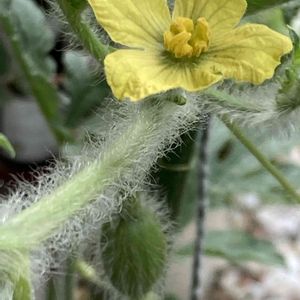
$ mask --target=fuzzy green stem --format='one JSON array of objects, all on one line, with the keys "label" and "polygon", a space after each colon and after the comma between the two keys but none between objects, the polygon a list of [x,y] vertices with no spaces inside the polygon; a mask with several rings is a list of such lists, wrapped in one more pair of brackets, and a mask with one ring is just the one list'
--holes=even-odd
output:
[{"label": "fuzzy green stem", "polygon": [[[111,146],[111,151],[107,151],[106,159],[94,162],[60,187],[51,194],[43,198],[37,203],[20,213],[14,218],[0,228],[0,248],[8,249],[32,247],[36,246],[49,237],[54,230],[65,221],[69,219],[77,210],[81,208],[103,191],[108,179],[113,180],[118,174],[118,170],[128,167],[127,160],[121,159],[130,153],[134,154],[134,147],[131,149],[127,146],[117,140],[115,144]],[[139,131],[138,136],[142,136],[144,130],[140,131],[144,126],[140,124],[139,128],[134,128]],[[130,140],[130,131],[126,135]],[[112,151],[117,148],[120,151]],[[39,224],[43,224],[42,228]]]},{"label": "fuzzy green stem", "polygon": [[66,262],[66,266],[65,283],[65,288],[64,286],[65,294],[65,300],[73,300],[73,297],[75,285],[75,277],[74,270],[75,272],[74,263],[75,259],[71,257],[69,257]]},{"label": "fuzzy green stem", "polygon": [[57,300],[56,292],[55,289],[55,285],[53,276],[48,280],[46,290],[46,300]]},{"label": "fuzzy green stem", "polygon": [[76,259],[74,263],[74,268],[80,276],[89,282],[92,283],[101,289],[103,289],[103,287],[105,284],[105,282],[102,283],[100,278],[97,273],[97,272],[93,267],[83,260],[81,259]]},{"label": "fuzzy green stem", "polygon": [[31,300],[33,299],[32,288],[30,281],[30,273],[28,269],[27,271],[27,276],[25,277],[20,277],[20,278],[17,283],[16,283],[14,292],[14,296],[13,300]]},{"label": "fuzzy green stem", "polygon": [[3,299],[24,300],[33,300],[33,291],[31,283],[31,279],[29,257],[25,252],[14,251],[13,249],[9,251],[1,251],[0,256],[0,296],[1,300]]},{"label": "fuzzy green stem", "polygon": [[265,111],[254,104],[241,102],[240,99],[237,98],[225,92],[212,88],[205,91],[204,94],[210,97],[213,97],[214,101],[218,103],[218,105],[219,105],[228,109],[230,109],[237,110],[242,112],[256,114],[262,113]]},{"label": "fuzzy green stem", "polygon": [[298,203],[300,203],[300,194],[296,190],[289,182],[285,177],[268,159],[245,135],[238,126],[231,122],[227,117],[223,117],[222,120],[227,127],[236,137],[254,156],[262,165],[280,184],[285,191]]},{"label": "fuzzy green stem", "polygon": [[59,104],[60,100],[57,91],[44,75],[39,72],[33,70],[25,55],[17,32],[16,32],[14,24],[12,20],[12,16],[9,11],[0,12],[0,23],[10,43],[14,56],[15,57],[34,96],[49,126],[58,142],[62,142],[71,139],[69,133],[63,128],[59,110]]},{"label": "fuzzy green stem", "polygon": [[33,249],[41,243],[49,238],[54,232],[77,212],[101,194],[109,184],[116,182],[123,172],[127,172],[134,166],[136,157],[143,155],[145,146],[152,147],[149,137],[152,133],[154,124],[158,129],[164,126],[164,122],[169,119],[178,107],[170,102],[165,101],[159,104],[155,105],[150,101],[142,108],[136,116],[132,116],[131,124],[125,130],[121,127],[124,132],[116,138],[112,137],[111,141],[103,151],[100,158],[91,163],[68,180],[56,189],[42,198],[31,206],[10,219],[0,227],[0,249]]},{"label": "fuzzy green stem", "polygon": [[57,0],[58,3],[62,11],[70,26],[79,39],[83,45],[98,61],[102,62],[107,54],[115,50],[114,48],[109,46],[102,43],[97,35],[92,30],[87,23],[85,23],[81,16],[81,10],[77,9],[71,5],[70,1],[66,0]]}]

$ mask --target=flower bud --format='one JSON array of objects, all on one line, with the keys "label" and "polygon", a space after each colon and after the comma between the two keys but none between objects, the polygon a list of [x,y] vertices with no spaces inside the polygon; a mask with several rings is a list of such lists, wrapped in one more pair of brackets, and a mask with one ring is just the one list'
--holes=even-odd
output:
[{"label": "flower bud", "polygon": [[157,218],[154,214],[152,210],[143,206],[138,202],[128,200],[127,205],[123,210],[118,220],[104,225],[102,231],[101,241],[104,246],[102,253],[103,264],[105,271],[114,287],[124,295],[128,296],[132,299],[139,299],[149,292],[162,274],[166,260],[167,248],[167,243],[165,235]]}]

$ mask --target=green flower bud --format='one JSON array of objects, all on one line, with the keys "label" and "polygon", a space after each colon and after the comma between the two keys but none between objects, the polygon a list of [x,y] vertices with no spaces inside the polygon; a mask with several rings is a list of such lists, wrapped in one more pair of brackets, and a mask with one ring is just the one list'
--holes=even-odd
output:
[{"label": "green flower bud", "polygon": [[129,205],[122,212],[118,220],[112,223],[108,223],[103,226],[101,240],[104,245],[102,256],[104,268],[113,286],[124,295],[128,296],[132,299],[140,299],[151,290],[152,287],[162,274],[166,262],[167,246],[166,238],[159,222],[151,209],[144,207],[136,201],[128,201]]}]

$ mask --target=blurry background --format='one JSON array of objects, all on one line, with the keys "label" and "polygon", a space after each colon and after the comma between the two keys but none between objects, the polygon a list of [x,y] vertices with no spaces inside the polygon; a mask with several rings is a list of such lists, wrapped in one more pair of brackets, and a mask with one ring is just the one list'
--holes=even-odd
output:
[{"label": "blurry background", "polygon": [[[48,165],[52,158],[59,155],[62,160],[67,155],[77,153],[86,136],[86,130],[93,135],[94,112],[105,105],[105,98],[109,93],[109,89],[93,58],[83,54],[79,45],[74,40],[72,48],[66,40],[70,38],[60,34],[64,29],[60,23],[48,13],[49,8],[45,1],[14,0],[13,9],[16,32],[12,34],[18,39],[18,45],[13,44],[0,25],[0,130],[10,141],[16,150],[16,157],[12,158],[2,150],[0,157],[0,188],[3,195],[14,185],[15,175],[33,181],[32,172],[37,168]],[[205,289],[205,300],[239,300],[244,299],[267,300],[300,300],[300,206],[291,203],[277,183],[243,147],[219,121],[213,120],[209,145],[210,185],[210,205],[206,225],[205,256],[203,273]],[[193,220],[197,195],[196,189],[197,179],[196,173],[198,144],[188,160],[191,168],[182,181],[179,174],[168,175],[183,183],[180,187],[183,197],[177,217],[179,231],[166,282],[168,295],[166,299],[188,299],[189,292],[195,229]],[[280,168],[300,191],[300,133],[269,132],[262,129],[247,132],[251,138],[276,166]],[[300,4],[292,8],[270,9],[248,18],[253,22],[266,24],[275,30],[285,32],[285,23],[290,24],[300,35]],[[76,280],[75,299],[90,299],[92,295],[90,284],[78,270]],[[65,296],[59,293],[59,280],[61,275],[52,270],[53,274],[56,298],[63,300]],[[46,286],[41,288],[36,299],[42,299]],[[28,66],[32,72],[28,75]]]}]

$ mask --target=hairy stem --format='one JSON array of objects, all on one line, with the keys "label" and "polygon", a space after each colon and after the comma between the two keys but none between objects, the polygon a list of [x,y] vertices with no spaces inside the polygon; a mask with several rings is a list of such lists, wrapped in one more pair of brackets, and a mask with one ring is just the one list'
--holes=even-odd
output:
[{"label": "hairy stem", "polygon": [[108,54],[115,49],[109,46],[102,43],[99,38],[92,30],[87,23],[85,23],[81,16],[81,11],[77,9],[71,5],[70,1],[66,0],[57,0],[60,7],[70,26],[79,39],[83,45],[98,61],[102,62],[107,54]]},{"label": "hairy stem", "polygon": [[65,293],[65,300],[73,300],[73,296],[74,292],[75,284],[74,264],[75,260],[74,258],[70,256],[67,260],[66,263],[65,285],[64,287]]},{"label": "hairy stem", "polygon": [[[113,135],[108,139],[107,143],[99,157],[88,164],[74,175],[68,179],[58,187],[41,198],[40,200],[10,219],[0,227],[0,249],[31,249],[36,247],[42,242],[46,240],[62,225],[77,212],[99,196],[110,184],[116,184],[121,180],[123,174],[132,174],[129,176],[135,176],[130,172],[138,160],[142,172],[147,171],[153,161],[148,159],[143,162],[141,158],[145,156],[145,151],[151,155],[151,159],[155,160],[158,154],[161,140],[169,140],[169,131],[166,135],[166,127],[172,129],[175,124],[169,121],[174,117],[177,121],[177,116],[181,116],[185,111],[186,107],[180,107],[171,102],[165,101],[156,103],[149,101],[140,107],[139,111],[135,113],[135,109],[129,117],[131,122],[126,122],[126,129],[122,122],[115,128],[116,132],[122,132],[122,134]],[[192,112],[188,111],[188,115],[193,114]],[[109,218],[110,214],[108,209],[107,214]],[[160,133],[163,129],[163,135]]]},{"label": "hairy stem", "polygon": [[[129,153],[134,156],[138,146],[136,144],[140,140],[131,140],[133,135],[135,139],[141,137],[142,141],[143,134],[146,129],[144,125],[139,122],[136,126],[132,126],[121,138],[111,145],[110,149],[105,154],[105,160],[95,161],[61,186],[51,194],[46,196],[38,202],[22,212],[0,228],[1,235],[0,240],[0,248],[15,248],[32,247],[36,246],[49,237],[56,228],[71,217],[74,213],[96,197],[103,191],[108,181],[113,181],[121,170],[131,166],[132,160],[122,159]],[[124,145],[123,140],[125,136],[128,143]],[[43,224],[42,229],[40,224]]]},{"label": "hairy stem", "polygon": [[244,134],[237,125],[233,123],[227,118],[223,116],[222,121],[227,127],[236,137],[254,156],[262,165],[279,183],[282,187],[296,202],[300,203],[300,194],[296,190],[289,182],[285,177],[268,159]]},{"label": "hairy stem", "polygon": [[55,289],[54,277],[52,275],[51,278],[48,280],[46,290],[46,300],[57,300],[57,297]]},{"label": "hairy stem", "polygon": [[251,103],[244,103],[240,101],[241,100],[223,91],[211,88],[206,91],[205,92],[205,96],[206,95],[213,98],[216,103],[217,104],[228,109],[236,110],[242,112],[248,113],[257,114],[265,112],[264,110],[258,107],[255,104],[251,105]]},{"label": "hairy stem", "polygon": [[201,273],[203,249],[204,229],[204,224],[206,212],[206,208],[208,200],[208,181],[207,177],[208,169],[207,163],[208,153],[207,154],[208,148],[209,135],[210,123],[210,118],[208,115],[206,123],[201,135],[199,156],[198,179],[198,206],[196,218],[196,235],[193,266],[192,283],[191,300],[198,300],[202,298],[202,286]]}]

